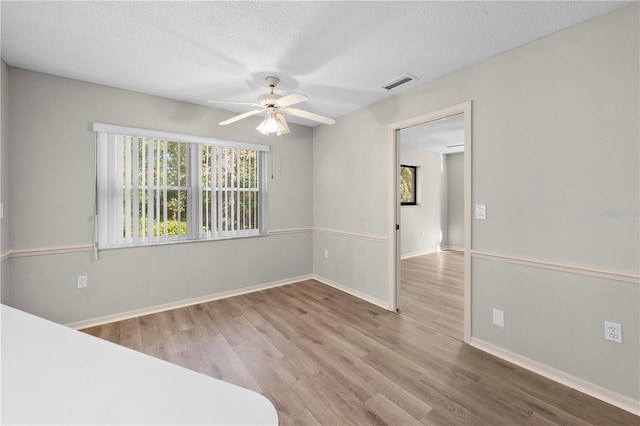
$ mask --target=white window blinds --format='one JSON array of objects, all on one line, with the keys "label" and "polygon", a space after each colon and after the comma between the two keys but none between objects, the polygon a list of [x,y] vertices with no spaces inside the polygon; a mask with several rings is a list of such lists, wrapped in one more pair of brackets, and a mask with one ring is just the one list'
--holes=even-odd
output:
[{"label": "white window blinds", "polygon": [[193,240],[230,238],[266,234],[266,154],[268,146],[243,143],[94,123],[96,135],[96,186],[97,192],[96,241],[98,249]]}]

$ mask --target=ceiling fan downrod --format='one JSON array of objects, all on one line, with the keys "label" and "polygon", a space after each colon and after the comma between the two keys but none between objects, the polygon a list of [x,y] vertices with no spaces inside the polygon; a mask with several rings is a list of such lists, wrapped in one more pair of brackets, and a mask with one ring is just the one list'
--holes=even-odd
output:
[{"label": "ceiling fan downrod", "polygon": [[265,80],[270,88],[271,88],[271,92],[273,95],[275,87],[279,84],[280,80],[278,77],[272,76],[267,76],[265,79]]}]

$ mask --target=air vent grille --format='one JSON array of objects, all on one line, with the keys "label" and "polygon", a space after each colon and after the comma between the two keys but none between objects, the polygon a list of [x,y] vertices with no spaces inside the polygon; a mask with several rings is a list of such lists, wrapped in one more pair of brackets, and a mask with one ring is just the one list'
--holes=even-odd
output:
[{"label": "air vent grille", "polygon": [[402,85],[404,85],[412,81],[417,80],[418,80],[418,78],[410,74],[405,74],[393,80],[382,86],[385,89],[389,91]]}]

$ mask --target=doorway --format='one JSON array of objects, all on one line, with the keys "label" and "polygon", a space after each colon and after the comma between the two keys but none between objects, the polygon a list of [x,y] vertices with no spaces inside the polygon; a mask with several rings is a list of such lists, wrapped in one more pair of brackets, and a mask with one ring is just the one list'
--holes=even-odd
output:
[{"label": "doorway", "polygon": [[[389,294],[390,308],[404,314],[402,303],[410,317],[453,337],[469,343],[471,327],[470,321],[471,291],[470,271],[471,223],[470,209],[471,203],[471,101],[392,124],[389,129],[390,170],[389,223],[389,271]],[[447,214],[447,169],[455,164],[462,169],[463,178],[459,183],[463,194],[459,203],[453,207],[460,215],[453,217]],[[433,135],[459,126],[461,139],[456,143],[438,141],[436,137],[424,138],[429,133]],[[415,173],[414,194],[408,195],[406,177],[401,181],[401,172]],[[425,148],[428,143],[432,145],[428,154],[413,151],[407,154],[410,149]],[[410,286],[411,281],[415,284],[418,280],[427,293],[421,293],[421,287]],[[457,296],[443,293],[442,289],[458,292]],[[464,151],[456,160],[447,156]],[[417,218],[427,219],[431,218],[431,222],[417,222]],[[401,206],[401,198],[412,202]],[[406,287],[406,295],[402,293],[403,281]],[[418,306],[420,299],[424,302],[423,309]],[[451,306],[444,306],[449,300],[454,300]],[[410,293],[416,300],[405,298]],[[460,287],[456,290],[452,288],[456,285]],[[432,146],[440,144],[439,149]]]},{"label": "doorway", "polygon": [[463,217],[464,137],[464,118],[463,113],[399,130],[400,182],[400,279],[399,300],[400,314],[459,340],[463,341],[464,225]]}]

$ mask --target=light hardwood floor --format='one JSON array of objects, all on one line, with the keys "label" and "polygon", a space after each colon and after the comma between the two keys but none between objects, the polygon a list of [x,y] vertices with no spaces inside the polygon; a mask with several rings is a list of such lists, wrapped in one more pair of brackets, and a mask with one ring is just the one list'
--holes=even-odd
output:
[{"label": "light hardwood floor", "polygon": [[428,254],[401,260],[400,310],[400,314],[433,328],[459,340],[463,341],[464,299],[464,253],[456,251],[440,251],[442,252]]},{"label": "light hardwood floor", "polygon": [[86,332],[226,381],[260,392],[270,399],[277,409],[281,425],[366,425],[370,424],[407,425],[552,425],[556,424],[597,425],[638,425],[638,417],[489,355],[418,323],[317,282],[310,280],[263,291],[90,328]]}]

